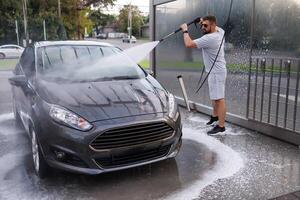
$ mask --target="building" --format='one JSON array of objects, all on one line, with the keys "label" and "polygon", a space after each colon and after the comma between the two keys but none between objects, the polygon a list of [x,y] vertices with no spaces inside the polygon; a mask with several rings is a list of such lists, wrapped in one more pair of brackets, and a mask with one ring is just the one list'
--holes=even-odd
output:
[{"label": "building", "polygon": [[149,23],[147,23],[141,27],[141,37],[145,38],[149,38],[150,36],[150,30]]}]

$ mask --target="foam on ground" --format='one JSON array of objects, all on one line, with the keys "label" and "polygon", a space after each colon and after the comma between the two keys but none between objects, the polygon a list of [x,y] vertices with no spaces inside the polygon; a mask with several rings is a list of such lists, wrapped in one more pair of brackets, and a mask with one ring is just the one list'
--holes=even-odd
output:
[{"label": "foam on ground", "polygon": [[244,162],[240,154],[235,151],[228,146],[222,143],[217,139],[211,136],[208,136],[204,131],[191,128],[187,128],[183,127],[183,138],[196,141],[204,145],[213,152],[215,152],[217,156],[216,158],[216,162],[214,166],[211,170],[207,171],[205,175],[200,179],[194,182],[180,191],[174,193],[170,195],[166,198],[171,200],[192,199],[197,198],[202,190],[207,186],[212,184],[219,179],[227,178],[232,176],[241,170],[244,166]]}]

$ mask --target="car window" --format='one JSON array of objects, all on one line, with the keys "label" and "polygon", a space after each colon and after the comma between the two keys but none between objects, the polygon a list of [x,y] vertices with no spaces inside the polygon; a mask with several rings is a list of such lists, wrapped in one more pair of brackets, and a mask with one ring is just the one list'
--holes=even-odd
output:
[{"label": "car window", "polygon": [[79,45],[65,45],[63,46],[51,46],[38,48],[37,53],[37,67],[39,75],[45,78],[58,78],[66,80],[79,81],[89,81],[101,79],[109,79],[118,77],[118,79],[128,79],[145,77],[143,70],[119,49],[115,47]]},{"label": "car window", "polygon": [[13,49],[15,47],[9,46],[4,46],[6,47],[2,47],[2,49]]},{"label": "car window", "polygon": [[116,53],[113,48],[109,47],[103,47],[101,48],[103,52],[104,57],[105,56],[109,56]]},{"label": "car window", "polygon": [[100,57],[103,57],[104,55],[102,48],[98,46],[92,46],[88,47],[91,58],[92,59],[96,59]]}]

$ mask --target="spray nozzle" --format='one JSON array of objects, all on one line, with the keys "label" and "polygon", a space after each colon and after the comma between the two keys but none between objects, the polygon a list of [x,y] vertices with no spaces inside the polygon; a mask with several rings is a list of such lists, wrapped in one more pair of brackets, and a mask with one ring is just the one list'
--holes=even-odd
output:
[{"label": "spray nozzle", "polygon": [[196,24],[200,22],[201,20],[201,18],[200,17],[196,17],[198,18],[194,19],[193,23]]}]

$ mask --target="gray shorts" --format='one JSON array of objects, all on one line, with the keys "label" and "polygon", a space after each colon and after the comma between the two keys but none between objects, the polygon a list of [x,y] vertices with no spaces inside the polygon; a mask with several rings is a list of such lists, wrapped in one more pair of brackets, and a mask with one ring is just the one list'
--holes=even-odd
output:
[{"label": "gray shorts", "polygon": [[224,99],[225,97],[225,84],[226,80],[227,72],[221,72],[219,73],[211,73],[208,77],[209,95],[211,100],[215,100]]}]

